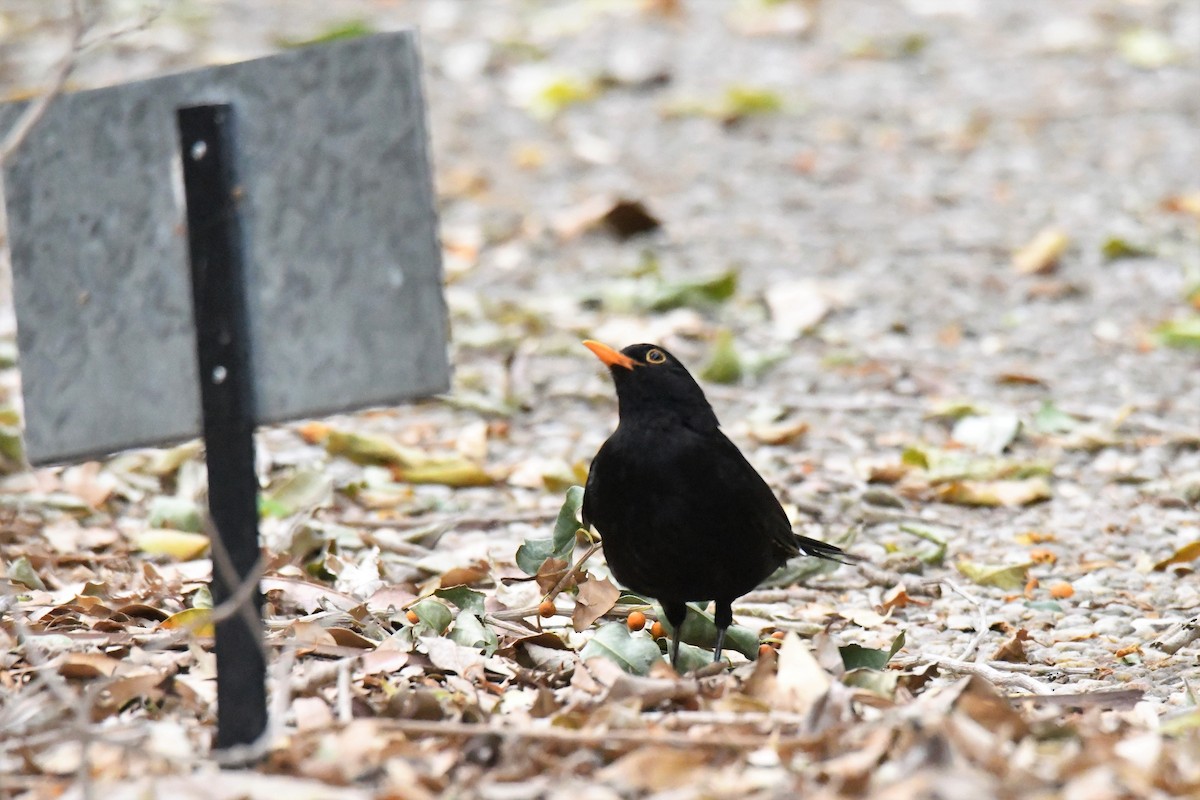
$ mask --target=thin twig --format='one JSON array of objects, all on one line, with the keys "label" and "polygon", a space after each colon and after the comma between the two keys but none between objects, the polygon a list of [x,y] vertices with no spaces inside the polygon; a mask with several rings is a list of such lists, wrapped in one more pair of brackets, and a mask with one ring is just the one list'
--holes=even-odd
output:
[{"label": "thin twig", "polygon": [[814,737],[797,735],[781,736],[776,732],[761,734],[735,734],[723,731],[719,735],[695,736],[690,733],[664,731],[649,729],[613,729],[581,730],[562,727],[530,728],[510,728],[480,723],[473,723],[408,719],[394,719],[381,722],[380,731],[391,730],[408,735],[426,735],[462,738],[491,734],[507,738],[575,743],[580,745],[609,747],[657,744],[687,748],[707,748],[743,750],[760,748],[766,745],[777,747],[792,745],[804,747],[816,744]]},{"label": "thin twig", "polygon": [[1200,638],[1200,616],[1196,616],[1173,626],[1152,642],[1148,647],[1169,655],[1173,655],[1183,648]]},{"label": "thin twig", "polygon": [[485,530],[510,524],[543,522],[555,519],[559,511],[546,509],[484,515],[452,514],[421,516],[387,520],[351,519],[322,515],[323,519],[350,527],[375,529],[384,528],[402,529],[423,528],[435,529],[441,527],[460,529],[481,529]]},{"label": "thin twig", "polygon": [[340,724],[348,724],[353,719],[352,706],[351,677],[351,664],[358,659],[341,659],[338,663],[336,701],[337,719]]},{"label": "thin twig", "polygon": [[978,676],[997,686],[1019,688],[1036,695],[1051,695],[1056,693],[1054,689],[1026,674],[1005,671],[988,662],[970,662],[944,656],[921,655],[917,656],[899,656],[892,659],[891,664],[904,668],[923,665],[932,665],[952,673]]},{"label": "thin twig", "polygon": [[61,92],[67,80],[78,64],[78,57],[82,50],[82,43],[89,26],[83,11],[81,0],[73,0],[71,4],[71,14],[70,18],[71,30],[67,51],[56,66],[46,90],[26,107],[0,143],[0,167],[22,143],[44,115],[50,104]]},{"label": "thin twig", "polygon": [[967,661],[976,655],[979,647],[988,630],[986,614],[984,609],[979,600],[967,592],[955,582],[947,578],[942,578],[941,582],[968,601],[976,610],[978,614],[978,619],[976,624],[975,635],[958,658],[962,661]]},{"label": "thin twig", "polygon": [[[572,578],[577,578],[581,567],[590,557],[602,547],[602,541],[592,537],[592,541],[587,551],[578,559],[573,567],[567,571],[554,587],[547,593],[544,599],[552,601],[566,586]],[[593,536],[588,532],[589,537]]]}]

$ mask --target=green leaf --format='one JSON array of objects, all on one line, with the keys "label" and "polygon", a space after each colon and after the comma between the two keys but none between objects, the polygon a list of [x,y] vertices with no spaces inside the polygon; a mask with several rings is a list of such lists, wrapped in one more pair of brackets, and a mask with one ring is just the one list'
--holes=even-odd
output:
[{"label": "green leaf", "polygon": [[1040,601],[1026,601],[1024,605],[1028,608],[1041,611],[1049,611],[1057,613],[1063,613],[1064,609],[1057,601],[1051,600],[1042,600]]},{"label": "green leaf", "polygon": [[1050,401],[1045,401],[1034,416],[1033,421],[1034,428],[1040,432],[1055,434],[1068,433],[1079,426],[1081,420],[1061,410]]},{"label": "green leaf", "polygon": [[580,652],[580,658],[585,661],[591,658],[604,657],[614,662],[627,672],[636,675],[646,675],[654,664],[661,660],[662,655],[657,644],[644,631],[632,635],[624,622],[613,622],[600,627]]},{"label": "green leaf", "polygon": [[[716,645],[716,629],[714,616],[697,604],[689,603],[687,616],[682,627],[682,642],[704,647],[711,651]],[[757,656],[759,641],[756,633],[744,627],[734,624],[726,630],[725,647],[739,652],[752,660]],[[666,618],[665,613],[659,613],[658,618],[667,632],[673,637],[674,630]]]},{"label": "green leaf", "polygon": [[485,599],[486,595],[482,592],[465,586],[455,586],[450,588],[438,589],[434,595],[451,603],[463,611],[471,614],[482,615],[485,611]]},{"label": "green leaf", "polygon": [[46,591],[46,586],[26,556],[21,556],[9,563],[7,570],[7,576],[10,581],[22,584],[30,589]]},{"label": "green leaf", "polygon": [[570,553],[575,543],[576,532],[580,527],[580,510],[583,502],[584,488],[580,486],[572,486],[567,490],[564,501],[557,516],[554,528],[553,541],[557,552]]},{"label": "green leaf", "polygon": [[853,643],[839,647],[844,666],[848,671],[864,669],[871,670],[884,670],[887,664],[903,647],[906,640],[905,634],[902,630],[894,639],[888,650],[866,648]]},{"label": "green leaf", "polygon": [[928,456],[923,450],[913,446],[908,446],[902,451],[901,458],[901,463],[909,466],[913,466],[927,470],[930,468],[930,462]]},{"label": "green leaf", "polygon": [[576,532],[580,529],[579,512],[582,505],[584,489],[578,486],[572,486],[566,493],[565,499],[557,517],[552,538],[527,539],[517,550],[515,559],[518,567],[527,574],[536,575],[542,564],[551,557],[569,562],[574,549]]},{"label": "green leaf", "polygon": [[484,625],[476,615],[463,610],[456,618],[449,638],[459,645],[483,650],[486,655],[492,655],[498,647],[498,637],[492,629]]},{"label": "green leaf", "polygon": [[844,665],[847,670],[863,669],[878,670],[884,669],[890,657],[888,652],[883,650],[866,648],[856,644],[849,644],[838,647]]},{"label": "green leaf", "polygon": [[191,607],[196,608],[213,608],[214,603],[210,588],[206,585],[203,585],[191,595]]},{"label": "green leaf", "polygon": [[947,549],[947,539],[932,527],[917,522],[906,522],[899,525],[900,530],[936,545],[932,551],[917,553],[917,558],[923,562],[932,566],[939,566],[943,563]]},{"label": "green leaf", "polygon": [[9,406],[2,406],[0,410],[0,456],[5,462],[4,471],[20,469],[25,464],[24,447],[20,417],[16,409]]},{"label": "green leaf", "polygon": [[719,275],[703,281],[679,284],[664,287],[650,304],[650,310],[660,312],[682,307],[702,308],[721,304],[733,297],[737,290],[738,280],[737,270],[731,269]]},{"label": "green leaf", "polygon": [[539,569],[544,562],[555,554],[554,541],[548,538],[528,539],[516,550],[515,560],[518,567],[528,575],[536,575]]},{"label": "green leaf", "polygon": [[777,92],[767,89],[743,85],[732,85],[726,88],[721,108],[721,116],[726,119],[734,120],[752,116],[776,113],[783,110],[784,104],[782,98]]},{"label": "green leaf", "polygon": [[896,689],[901,673],[897,671],[887,670],[878,670],[870,668],[849,669],[841,678],[844,685],[866,690],[872,693],[885,698],[894,698]]},{"label": "green leaf", "polygon": [[1006,591],[1015,591],[1023,589],[1027,581],[1027,573],[1033,562],[1011,565],[999,565],[979,564],[968,561],[960,561],[955,564],[958,571],[974,583],[984,586],[993,586]]},{"label": "green leaf", "polygon": [[1189,317],[1164,322],[1155,329],[1154,334],[1159,343],[1173,347],[1200,347],[1200,316],[1193,315]]},{"label": "green leaf", "polygon": [[734,384],[740,381],[744,372],[742,363],[735,344],[732,332],[726,329],[718,331],[711,356],[708,362],[701,370],[701,378],[707,381],[723,384]]},{"label": "green leaf", "polygon": [[332,481],[325,471],[313,469],[297,469],[271,486],[262,496],[260,502],[260,511],[265,516],[279,518],[287,517],[299,512],[328,504],[332,498]]},{"label": "green leaf", "polygon": [[277,38],[276,42],[281,48],[290,49],[362,37],[372,34],[375,30],[369,22],[363,19],[352,19],[332,23],[314,37],[303,39]]},{"label": "green leaf", "polygon": [[203,531],[203,519],[200,507],[192,500],[174,496],[159,495],[153,498],[149,506],[148,523],[151,528],[156,528],[197,533]]},{"label": "green leaf", "polygon": [[681,675],[706,667],[713,662],[713,652],[681,641],[676,667],[677,671]]},{"label": "green leaf", "polygon": [[1101,253],[1106,261],[1110,261],[1148,257],[1154,255],[1153,249],[1142,245],[1132,244],[1126,240],[1118,237],[1108,237],[1101,246]]},{"label": "green leaf", "polygon": [[417,602],[411,606],[411,610],[417,615],[420,624],[440,636],[445,632],[453,620],[453,613],[447,605],[439,600],[428,597]]}]

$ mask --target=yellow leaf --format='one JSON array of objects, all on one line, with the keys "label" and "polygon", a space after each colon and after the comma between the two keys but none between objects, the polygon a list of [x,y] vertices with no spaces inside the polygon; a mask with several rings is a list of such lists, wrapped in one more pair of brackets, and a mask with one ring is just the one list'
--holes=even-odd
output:
[{"label": "yellow leaf", "polygon": [[1028,243],[1017,251],[1013,257],[1013,267],[1019,274],[1045,274],[1051,272],[1057,265],[1071,241],[1065,232],[1058,228],[1050,227],[1042,230]]},{"label": "yellow leaf", "polygon": [[1033,564],[1027,563],[1011,565],[999,565],[979,564],[968,561],[960,561],[955,565],[959,572],[976,584],[984,586],[993,586],[1008,591],[1014,591],[1022,589],[1025,585],[1027,571]]},{"label": "yellow leaf", "polygon": [[449,460],[406,468],[400,468],[394,471],[396,479],[411,483],[440,484],[454,487],[487,486],[495,482],[493,478],[477,464],[464,460]]},{"label": "yellow leaf", "polygon": [[937,498],[940,502],[971,506],[1017,506],[1026,505],[1050,499],[1053,494],[1049,483],[1043,476],[1017,480],[976,481],[966,480],[952,482],[938,489]]},{"label": "yellow leaf", "polygon": [[210,637],[215,635],[215,628],[212,622],[212,608],[189,608],[172,615],[162,622],[159,627],[170,630],[185,630],[195,636],[202,637]]},{"label": "yellow leaf", "polygon": [[136,548],[151,555],[167,555],[183,561],[191,560],[200,557],[209,547],[209,537],[205,534],[165,529],[149,529],[135,536]]},{"label": "yellow leaf", "polygon": [[1200,541],[1193,541],[1178,549],[1168,558],[1158,562],[1153,566],[1155,571],[1164,571],[1169,567],[1178,564],[1186,563],[1200,558]]}]

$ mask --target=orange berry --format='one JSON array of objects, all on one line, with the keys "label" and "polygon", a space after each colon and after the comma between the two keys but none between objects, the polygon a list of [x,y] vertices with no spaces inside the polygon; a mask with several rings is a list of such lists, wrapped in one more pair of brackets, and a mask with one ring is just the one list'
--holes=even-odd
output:
[{"label": "orange berry", "polygon": [[639,610],[635,610],[630,612],[627,618],[627,625],[630,631],[640,631],[645,627],[646,621],[645,614]]},{"label": "orange berry", "polygon": [[417,614],[414,610],[410,609],[406,611],[406,618],[409,622],[409,623],[414,625],[418,624],[420,620]]},{"label": "orange berry", "polygon": [[656,639],[663,638],[667,635],[664,628],[660,622],[656,620],[653,623],[650,630],[651,636]]},{"label": "orange berry", "polygon": [[1051,597],[1055,599],[1066,599],[1072,597],[1074,593],[1073,587],[1070,583],[1060,582],[1051,586],[1049,592]]},{"label": "orange berry", "polygon": [[1057,558],[1056,554],[1052,551],[1046,548],[1035,548],[1030,551],[1029,557],[1032,562],[1044,564],[1053,564]]},{"label": "orange berry", "polygon": [[554,616],[556,613],[556,607],[554,601],[547,599],[542,601],[538,608],[539,617],[548,618]]}]

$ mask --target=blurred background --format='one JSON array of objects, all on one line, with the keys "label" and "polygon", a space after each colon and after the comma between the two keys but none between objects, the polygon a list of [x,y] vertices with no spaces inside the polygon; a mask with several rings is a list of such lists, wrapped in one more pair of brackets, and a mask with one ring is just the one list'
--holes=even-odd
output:
[{"label": "blurred background", "polygon": [[[994,396],[1019,405],[1053,398],[1077,406],[1153,408],[1195,425],[1200,402],[1192,372],[1192,293],[1200,281],[1197,193],[1200,188],[1200,4],[1167,0],[1115,0],[993,3],[982,0],[377,0],[371,1],[81,0],[85,28],[66,84],[71,90],[132,80],[168,71],[257,57],[283,49],[415,25],[421,30],[459,393],[554,414],[557,400],[608,391],[577,340],[589,335],[615,344],[658,339],[705,373],[719,396],[725,383],[766,391],[762,398],[731,391],[726,401],[744,415],[763,402],[786,404],[810,393],[844,398]],[[0,11],[0,96],[24,99],[43,90],[72,48],[73,6],[56,0],[5,0]],[[574,459],[592,451],[600,430],[563,443]]]}]

